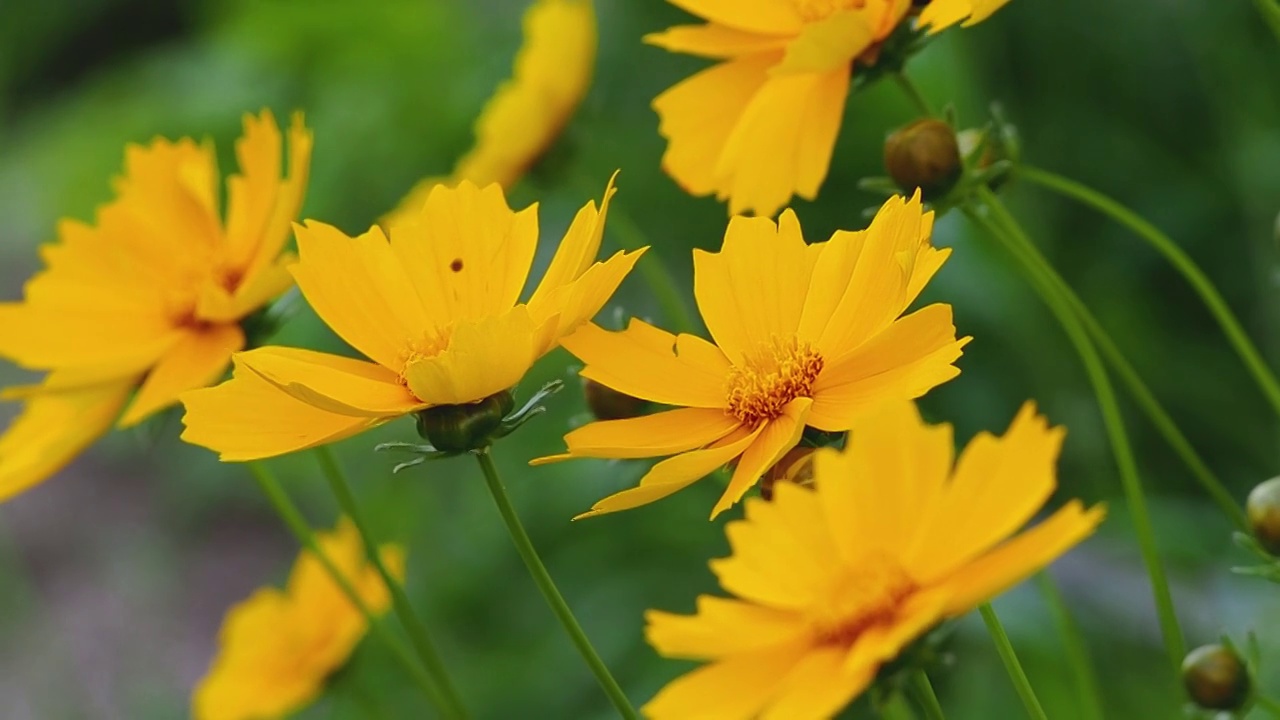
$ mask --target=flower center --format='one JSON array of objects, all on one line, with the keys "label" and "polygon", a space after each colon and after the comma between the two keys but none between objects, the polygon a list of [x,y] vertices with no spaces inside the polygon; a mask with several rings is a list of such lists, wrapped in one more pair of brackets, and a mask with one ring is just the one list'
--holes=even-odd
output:
[{"label": "flower center", "polygon": [[817,643],[825,645],[849,645],[868,628],[891,621],[904,600],[917,588],[897,562],[883,555],[873,553],[844,573],[810,611],[810,623]]},{"label": "flower center", "polygon": [[815,22],[823,20],[840,11],[862,7],[866,0],[792,0],[793,6],[804,21],[809,22]]},{"label": "flower center", "polygon": [[401,385],[408,387],[406,372],[414,363],[436,357],[448,348],[451,335],[450,328],[441,330],[424,332],[418,339],[409,339],[400,354],[402,368],[399,375],[399,381]]},{"label": "flower center", "polygon": [[787,404],[797,397],[809,397],[814,383],[824,364],[822,356],[807,343],[801,343],[795,338],[782,339],[774,338],[762,344],[754,352],[746,355],[742,364],[731,368],[728,379],[727,411],[752,428],[781,415]]}]

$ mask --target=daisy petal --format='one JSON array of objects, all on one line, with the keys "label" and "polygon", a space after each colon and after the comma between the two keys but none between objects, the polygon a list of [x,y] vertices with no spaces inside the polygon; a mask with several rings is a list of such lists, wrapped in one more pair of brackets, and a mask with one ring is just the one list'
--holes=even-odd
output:
[{"label": "daisy petal", "polygon": [[[693,659],[714,659],[775,646],[802,638],[811,631],[801,615],[736,600],[703,595],[698,598],[696,615],[690,616],[678,615],[657,611],[647,611],[645,636],[650,645],[665,657]],[[749,626],[752,632],[741,632]]]},{"label": "daisy petal", "polygon": [[860,668],[856,671],[847,670],[844,663],[845,650],[838,646],[820,646],[809,651],[793,668],[777,691],[776,698],[770,701],[760,716],[761,720],[794,720],[800,718],[827,718],[833,716],[869,685],[876,673]]},{"label": "daisy petal", "polygon": [[785,407],[782,415],[764,424],[757,438],[745,451],[739,461],[729,484],[711,513],[711,520],[735,504],[757,481],[761,475],[781,459],[785,454],[799,443],[812,400],[808,398],[795,398]]},{"label": "daisy petal", "polygon": [[649,720],[684,720],[690,718],[709,720],[732,720],[755,717],[776,692],[783,680],[806,653],[806,648],[798,643],[733,656],[707,665],[681,676],[664,687],[657,695],[640,709]]},{"label": "daisy petal", "polygon": [[528,305],[530,314],[543,321],[544,327],[539,333],[540,340],[535,353],[539,357],[554,349],[562,338],[576,330],[596,315],[607,302],[647,249],[642,249],[631,253],[619,252],[607,260],[594,265],[569,285],[563,286],[548,294],[539,308],[532,304]]},{"label": "daisy petal", "polygon": [[731,365],[718,347],[692,335],[674,335],[633,318],[624,332],[608,332],[593,324],[585,324],[560,344],[586,364],[581,375],[620,392],[653,402],[682,406],[723,409],[727,404],[726,379]]},{"label": "daisy petal", "polygon": [[751,54],[784,49],[790,40],[785,36],[761,34],[735,29],[724,25],[705,24],[676,26],[661,32],[645,35],[642,41],[669,51],[690,54],[713,59],[725,59]]},{"label": "daisy petal", "polygon": [[1009,0],[933,0],[921,13],[919,22],[922,27],[927,27],[929,33],[933,34],[962,21],[965,27],[981,22],[1005,5]]},{"label": "daisy petal", "polygon": [[580,209],[564,236],[538,286],[527,303],[535,317],[539,314],[536,309],[545,297],[557,289],[573,283],[594,264],[599,253],[610,200],[616,192],[614,185],[617,172],[609,179],[598,213],[593,199]]},{"label": "daisy petal", "polygon": [[424,404],[411,395],[395,374],[380,365],[329,354],[301,349],[271,346],[257,349],[237,355],[238,365],[250,370],[295,399],[331,413],[364,418],[397,417],[423,408]]},{"label": "daisy petal", "polygon": [[213,325],[204,330],[190,330],[164,354],[148,373],[137,394],[119,421],[118,426],[122,428],[133,426],[158,411],[178,402],[178,396],[186,391],[207,386],[221,378],[229,363],[233,353],[243,348],[245,339],[239,325]]},{"label": "daisy petal", "polygon": [[[740,426],[738,419],[719,410],[699,408],[682,408],[634,418],[594,422],[568,433],[565,437],[569,455],[557,457],[644,458],[676,454],[699,448],[725,437]],[[536,465],[550,458],[542,458],[531,463]]]},{"label": "daisy petal", "polygon": [[462,323],[455,327],[445,350],[434,356],[410,361],[405,366],[404,377],[412,394],[428,405],[451,405],[473,403],[514,387],[536,361],[535,329],[525,306],[518,306],[505,314]]}]

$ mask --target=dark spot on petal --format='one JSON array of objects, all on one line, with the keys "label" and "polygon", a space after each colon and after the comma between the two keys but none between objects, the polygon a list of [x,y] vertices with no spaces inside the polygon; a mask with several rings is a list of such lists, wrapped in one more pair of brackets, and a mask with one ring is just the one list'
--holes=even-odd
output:
[{"label": "dark spot on petal", "polygon": [[463,268],[463,262],[461,258],[457,258],[452,261],[450,265],[450,269],[454,272],[460,272]]}]

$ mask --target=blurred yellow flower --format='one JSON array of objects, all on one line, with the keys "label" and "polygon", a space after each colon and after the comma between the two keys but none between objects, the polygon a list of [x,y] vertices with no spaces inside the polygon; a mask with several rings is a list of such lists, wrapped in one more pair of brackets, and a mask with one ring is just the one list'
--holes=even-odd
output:
[{"label": "blurred yellow flower", "polygon": [[465,180],[456,187],[435,186],[415,219],[393,225],[389,240],[377,225],[355,239],[314,220],[296,228],[301,259],[291,270],[305,299],[334,331],[373,362],[284,347],[266,347],[235,355],[233,379],[217,387],[185,394],[184,440],[218,451],[224,461],[241,461],[279,455],[341,439],[401,416],[435,406],[472,404],[511,389],[540,357],[601,309],[644,251],[617,253],[605,262],[596,263],[613,183],[608,184],[599,213],[591,200],[578,212],[537,288],[527,302],[518,302],[534,257],[538,236],[537,205],[513,213],[497,183],[481,189]]},{"label": "blurred yellow flower", "polygon": [[[748,211],[771,217],[796,194],[813,200],[826,176],[841,123],[855,60],[873,64],[881,43],[911,15],[911,0],[668,0],[675,5],[706,20],[707,24],[678,26],[646,36],[645,41],[668,50],[723,61],[680,82],[657,97],[652,104],[660,117],[660,133],[669,141],[662,166],[684,190],[698,196],[713,194],[728,202],[732,215]],[[967,18],[970,24],[986,17],[1008,0],[933,0],[922,12],[918,21],[933,33]]]},{"label": "blurred yellow flower", "polygon": [[642,710],[654,720],[697,717],[814,719],[832,716],[867,688],[881,666],[940,621],[966,613],[1046,566],[1093,532],[1105,514],[1101,506],[1086,510],[1076,499],[1030,530],[1014,535],[1046,502],[1056,487],[1055,466],[1064,430],[1050,427],[1028,402],[1001,439],[983,432],[973,439],[954,465],[952,427],[925,425],[911,402],[896,402],[854,424],[846,450],[819,449],[815,462],[816,490],[779,482],[774,501],[748,500],[745,519],[726,526],[733,556],[711,563],[722,587],[737,598],[699,597],[695,616],[682,616],[656,611],[647,612],[647,640],[664,656],[708,661],[704,666],[669,683]]},{"label": "blurred yellow flower", "polygon": [[526,11],[523,20],[525,42],[515,57],[513,77],[501,85],[485,106],[475,124],[476,146],[457,162],[451,177],[430,177],[420,181],[382,221],[384,228],[415,217],[435,184],[454,184],[465,179],[481,186],[497,183],[509,189],[535,162],[552,145],[587,92],[593,72],[597,45],[596,18],[591,0],[536,0]]},{"label": "blurred yellow flower", "polygon": [[272,115],[265,110],[258,116],[247,115],[236,149],[240,172],[227,178],[226,220],[220,217],[215,153],[212,144],[160,139],[126,148],[124,174],[115,181],[116,198],[99,209],[94,226],[66,219],[59,224],[58,241],[40,249],[47,268],[27,282],[24,302],[0,303],[0,355],[28,369],[49,371],[41,384],[0,391],[1,399],[26,401],[25,408],[0,439],[0,499],[10,498],[57,472],[119,419],[119,427],[131,426],[176,402],[179,394],[220,379],[233,352],[242,349],[246,339],[238,322],[294,284],[285,266],[293,257],[282,253],[292,221],[299,210],[307,183],[312,137],[298,114],[289,132],[288,175],[282,169],[282,136]]},{"label": "blurred yellow flower", "polygon": [[[297,557],[285,590],[264,587],[228,611],[219,635],[219,653],[193,693],[192,714],[195,720],[255,720],[281,717],[300,709],[322,693],[327,677],[342,666],[368,630],[368,622],[313,554],[304,551]],[[348,519],[342,518],[333,532],[316,534],[320,548],[349,582],[370,611],[380,615],[390,606],[388,589],[367,559],[359,533]],[[400,547],[388,543],[378,549],[393,577],[404,578],[404,556]]]},{"label": "blurred yellow flower", "polygon": [[713,517],[737,502],[759,477],[797,444],[806,425],[825,431],[846,431],[861,413],[887,400],[915,398],[960,373],[954,364],[968,338],[956,340],[950,305],[934,304],[902,316],[950,253],[930,246],[933,212],[924,212],[918,195],[912,199],[890,198],[864,232],[837,231],[829,241],[806,245],[795,213],[784,211],[777,225],[765,218],[735,217],[730,221],[720,254],[694,250],[694,290],[698,307],[715,345],[693,335],[673,335],[635,319],[624,332],[608,332],[590,323],[561,343],[585,363],[582,376],[631,396],[680,408],[638,418],[590,423],[566,435],[567,454],[535,460],[535,464],[570,458],[639,458],[676,455],[656,464],[635,487],[605,498],[582,517],[640,506],[674,493],[732,460],[738,461],[729,485],[711,513]]}]

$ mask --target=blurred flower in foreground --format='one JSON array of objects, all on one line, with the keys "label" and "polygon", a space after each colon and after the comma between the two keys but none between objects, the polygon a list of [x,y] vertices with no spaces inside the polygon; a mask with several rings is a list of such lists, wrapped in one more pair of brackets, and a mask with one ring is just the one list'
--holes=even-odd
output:
[{"label": "blurred flower in foreground", "polygon": [[[227,612],[219,637],[220,652],[194,691],[192,713],[195,720],[247,720],[282,717],[304,706],[322,693],[327,677],[342,666],[368,630],[368,621],[333,580],[319,560],[305,550],[297,558],[284,592],[273,587],[262,588]],[[368,561],[358,532],[350,521],[343,517],[333,532],[316,534],[320,548],[349,582],[371,613],[382,614],[391,603],[384,583]],[[390,544],[379,547],[382,559],[396,579],[404,579],[404,556],[400,547]]]},{"label": "blurred flower in foreground", "polygon": [[11,497],[57,472],[119,419],[119,427],[129,427],[176,402],[179,394],[220,379],[232,354],[246,345],[240,321],[294,284],[285,266],[293,257],[281,252],[303,199],[313,138],[297,114],[289,133],[288,176],[282,175],[282,136],[270,112],[244,118],[244,134],[235,147],[241,172],[228,178],[226,223],[219,217],[218,174],[213,146],[185,138],[176,142],[160,139],[126,148],[124,174],[115,181],[116,198],[99,209],[94,226],[65,219],[58,228],[59,241],[41,248],[47,268],[27,282],[24,302],[0,304],[0,355],[30,369],[50,371],[39,385],[5,389],[0,398],[25,401],[25,408],[0,439],[0,499]]},{"label": "blurred flower in foreground", "polygon": [[469,180],[480,186],[496,183],[510,189],[555,141],[588,90],[594,67],[597,44],[596,20],[591,0],[538,0],[526,10],[523,21],[525,41],[515,58],[513,77],[501,85],[483,109],[475,125],[476,146],[458,161],[450,177],[429,177],[419,182],[381,222],[385,228],[416,216],[434,185]]},{"label": "blurred flower in foreground", "polygon": [[918,195],[909,201],[891,197],[864,232],[837,231],[828,242],[806,245],[795,213],[784,211],[777,226],[768,218],[731,218],[720,253],[694,250],[695,296],[701,314],[716,344],[691,335],[673,335],[634,318],[624,332],[608,332],[590,323],[561,343],[585,363],[582,376],[637,398],[681,407],[639,418],[591,423],[566,435],[567,454],[539,459],[536,463],[572,458],[639,458],[676,455],[653,466],[636,487],[603,499],[581,517],[640,506],[674,493],[732,460],[738,460],[731,482],[712,512],[712,518],[738,501],[760,476],[798,443],[806,425],[832,432],[846,431],[860,414],[887,400],[915,398],[960,373],[954,364],[968,338],[956,340],[950,305],[935,304],[900,318],[950,253],[930,246],[933,212],[924,212]]},{"label": "blurred flower in foreground", "polygon": [[278,455],[342,439],[401,416],[441,406],[472,406],[506,394],[541,356],[601,309],[644,251],[617,253],[605,262],[595,263],[613,185],[608,184],[599,213],[591,200],[577,213],[540,283],[527,302],[519,303],[538,241],[537,205],[513,213],[496,183],[481,189],[465,180],[456,188],[435,186],[415,219],[393,225],[389,241],[379,226],[354,239],[325,224],[312,221],[296,229],[301,260],[291,268],[304,297],[332,330],[374,362],[285,347],[266,347],[235,355],[233,379],[217,387],[185,394],[184,440],[218,451],[224,461],[242,461]]},{"label": "blurred flower in foreground", "polygon": [[[796,194],[813,200],[826,175],[843,115],[854,64],[874,65],[882,44],[910,15],[912,0],[752,0],[744,3],[715,0],[669,0],[708,23],[678,26],[644,38],[663,49],[724,61],[671,87],[652,103],[661,118],[660,132],[669,142],[662,167],[688,192],[698,196],[713,194],[729,203],[729,212],[772,216]],[[967,25],[987,17],[1008,0],[933,0],[921,11],[918,22],[932,34],[967,18]]]},{"label": "blurred flower in foreground", "polygon": [[911,402],[897,402],[854,424],[847,450],[820,449],[815,459],[816,491],[791,483],[778,483],[774,501],[748,500],[745,519],[725,527],[734,554],[711,565],[722,587],[737,598],[699,597],[695,616],[681,616],[653,610],[647,614],[647,640],[664,656],[709,661],[707,665],[671,682],[642,709],[650,718],[783,718],[799,720],[832,716],[867,688],[881,666],[940,621],[963,614],[1038,571],[1093,532],[1105,514],[1101,506],[1086,510],[1074,500],[1032,529],[1013,535],[1040,509],[1055,489],[1055,465],[1064,431],[1051,427],[1026,403],[1002,439],[983,432],[973,439],[954,465],[952,427],[925,425]]}]

